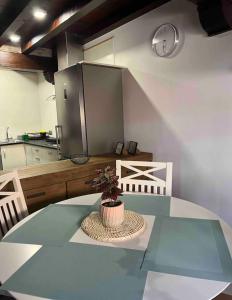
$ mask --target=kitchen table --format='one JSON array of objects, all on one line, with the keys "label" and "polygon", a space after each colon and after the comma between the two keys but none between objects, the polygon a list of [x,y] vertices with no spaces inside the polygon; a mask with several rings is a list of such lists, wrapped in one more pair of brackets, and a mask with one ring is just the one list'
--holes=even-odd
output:
[{"label": "kitchen table", "polygon": [[[66,200],[50,206],[27,217],[10,230],[5,238],[0,244],[0,279],[5,289],[9,290],[11,294],[20,300],[59,299],[97,299],[104,300],[113,299],[174,300],[178,299],[199,300],[212,299],[222,292],[231,283],[232,230],[229,225],[209,210],[190,202],[172,197],[160,198],[156,199],[149,195],[143,196],[124,195],[126,208],[133,209],[143,215],[146,223],[146,229],[141,235],[129,241],[110,243],[103,243],[90,238],[80,229],[80,224],[83,217],[98,207],[100,194],[92,194]],[[149,202],[154,200],[154,204],[150,206]]]}]

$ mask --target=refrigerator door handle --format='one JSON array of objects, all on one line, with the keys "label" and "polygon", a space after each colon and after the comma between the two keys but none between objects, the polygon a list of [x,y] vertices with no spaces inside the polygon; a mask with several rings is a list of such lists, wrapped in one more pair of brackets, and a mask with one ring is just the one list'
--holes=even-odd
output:
[{"label": "refrigerator door handle", "polygon": [[55,126],[56,138],[57,148],[58,158],[59,160],[62,159],[61,154],[61,147],[62,131],[62,127],[61,125],[57,125]]}]

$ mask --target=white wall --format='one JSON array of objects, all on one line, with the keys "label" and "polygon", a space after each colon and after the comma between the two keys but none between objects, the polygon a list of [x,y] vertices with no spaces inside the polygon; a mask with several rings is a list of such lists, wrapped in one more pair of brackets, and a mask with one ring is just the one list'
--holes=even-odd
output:
[{"label": "white wall", "polygon": [[53,134],[54,137],[55,135],[55,126],[57,125],[57,121],[56,104],[55,99],[51,96],[55,95],[55,90],[54,85],[51,84],[46,81],[42,73],[38,73],[38,92],[40,109],[41,119],[41,129],[48,131],[51,130]]},{"label": "white wall", "polygon": [[5,129],[8,125],[10,128],[9,133],[11,137],[18,137],[16,136],[22,134],[26,131],[29,132],[34,131],[38,131],[41,125],[40,108],[38,98],[38,82],[37,73],[27,72],[22,72],[10,70],[6,70],[0,69],[0,139],[5,139]]},{"label": "white wall", "polygon": [[6,126],[10,127],[9,133],[10,137],[16,138],[18,134],[21,135],[25,132],[31,132],[43,129],[47,131],[51,130],[55,136],[55,125],[57,124],[56,107],[55,101],[48,97],[55,94],[54,86],[45,80],[42,73],[28,72],[0,69],[0,140],[5,138]]},{"label": "white wall", "polygon": [[115,64],[114,42],[114,38],[110,38],[105,41],[93,46],[94,47],[86,48],[85,46],[84,51],[84,60],[89,62],[93,62],[109,64]]},{"label": "white wall", "polygon": [[[124,101],[125,135],[126,140],[135,140],[139,142],[140,149],[153,152],[156,161],[174,161],[173,194],[178,197],[195,202],[216,212],[232,225],[232,199],[231,194],[232,172],[231,162],[232,144],[232,34],[208,38],[199,23],[195,5],[185,0],[174,0],[169,3],[117,29],[101,38],[89,43],[84,47],[89,47],[109,37],[114,36],[115,64],[129,68],[124,73]],[[151,49],[151,39],[155,29],[159,24],[170,22],[185,32],[185,41],[184,46],[179,55],[171,59],[156,58]]]}]

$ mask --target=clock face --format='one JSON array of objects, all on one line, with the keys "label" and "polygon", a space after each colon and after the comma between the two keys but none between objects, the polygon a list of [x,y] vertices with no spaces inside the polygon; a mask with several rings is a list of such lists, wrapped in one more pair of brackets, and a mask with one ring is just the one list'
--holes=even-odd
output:
[{"label": "clock face", "polygon": [[152,48],[156,54],[160,57],[166,57],[170,56],[174,52],[176,48],[179,43],[179,34],[177,29],[174,25],[170,24],[164,24],[162,25],[156,29],[152,42]]}]

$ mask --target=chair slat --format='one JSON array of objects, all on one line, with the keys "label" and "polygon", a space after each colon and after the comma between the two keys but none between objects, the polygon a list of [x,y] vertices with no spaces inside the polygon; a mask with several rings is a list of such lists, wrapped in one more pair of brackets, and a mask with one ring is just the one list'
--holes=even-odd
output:
[{"label": "chair slat", "polygon": [[16,193],[17,191],[18,195],[17,200],[21,210],[25,218],[28,214],[28,211],[26,203],[22,189],[20,181],[18,176],[16,172],[14,172],[14,174],[13,179],[12,179],[15,191]]},{"label": "chair slat", "polygon": [[164,195],[164,188],[162,187],[160,187],[160,195]]},{"label": "chair slat", "polygon": [[157,186],[153,186],[153,194],[158,194],[158,190]]},{"label": "chair slat", "polygon": [[[17,219],[15,210],[13,205],[13,201],[8,203],[9,206],[9,210],[8,210],[11,216],[12,221],[13,225],[17,224]],[[17,202],[16,200],[15,202]]]},{"label": "chair slat", "polygon": [[0,218],[1,226],[3,231],[3,235],[5,235],[7,232],[8,231],[5,220],[3,213],[1,209],[1,205],[0,207]]},{"label": "chair slat", "polygon": [[0,201],[0,239],[6,234],[9,229],[13,227],[16,223],[24,217],[28,215],[28,212],[25,200],[20,182],[16,171],[9,173],[0,176],[0,190],[6,186],[9,182],[13,182],[14,192],[4,191],[0,191],[0,195],[4,197]]},{"label": "chair slat", "polygon": [[19,221],[23,219],[23,215],[20,209],[19,205],[17,201],[14,202],[14,203],[16,210],[17,216],[19,220]]},{"label": "chair slat", "polygon": [[6,224],[8,228],[9,229],[13,227],[13,224],[11,220],[9,210],[7,205],[6,203],[3,207],[2,205],[3,211],[3,215],[4,213],[6,220],[5,218]]},{"label": "chair slat", "polygon": [[0,241],[3,237],[3,233],[1,229],[1,221],[0,223]]}]

